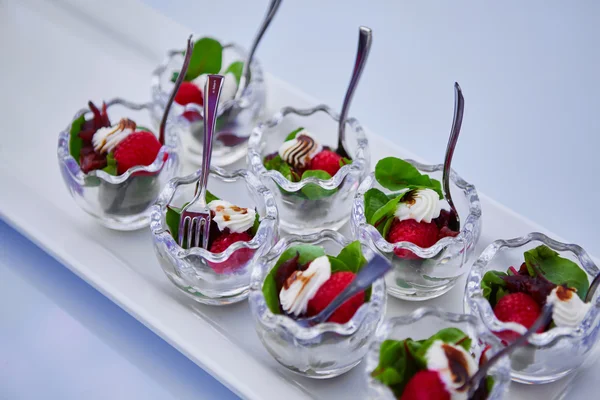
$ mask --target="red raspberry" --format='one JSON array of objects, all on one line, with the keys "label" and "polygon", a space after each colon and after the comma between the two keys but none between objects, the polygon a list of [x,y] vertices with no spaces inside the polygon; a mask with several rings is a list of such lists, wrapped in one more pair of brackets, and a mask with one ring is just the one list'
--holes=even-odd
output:
[{"label": "red raspberry", "polygon": [[[175,102],[181,105],[186,105],[192,103],[197,104],[201,106],[203,105],[203,95],[201,90],[198,86],[191,82],[182,82],[182,83],[175,97]],[[194,111],[187,111],[182,115],[190,121],[194,121],[200,119],[200,115]]]},{"label": "red raspberry", "polygon": [[[335,272],[319,289],[313,298],[309,301],[307,309],[307,316],[313,316],[319,313],[351,283],[355,276],[353,272]],[[360,292],[348,300],[337,309],[330,317],[327,321],[343,324],[349,321],[364,302],[364,292]]]},{"label": "red raspberry", "polygon": [[438,372],[429,370],[421,370],[412,377],[405,387],[400,400],[450,400],[451,398],[450,394],[446,389],[444,384],[440,378]]},{"label": "red raspberry", "polygon": [[[254,249],[243,248],[236,251],[224,262],[218,263],[209,262],[210,267],[217,273],[220,274],[231,272],[246,264],[254,255]],[[252,240],[252,236],[246,232],[238,233],[226,231],[220,234],[212,243],[209,250],[213,253],[220,253],[226,250],[231,244],[241,241],[247,242]]]},{"label": "red raspberry", "polygon": [[308,169],[311,170],[322,170],[328,172],[332,177],[337,173],[340,168],[340,161],[342,160],[341,156],[334,152],[330,150],[322,150],[312,159]]},{"label": "red raspberry", "polygon": [[[494,313],[499,320],[505,322],[515,322],[520,324],[529,329],[541,314],[541,308],[532,297],[524,293],[514,293],[506,295],[499,300],[494,309]],[[514,341],[519,337],[518,333],[510,331],[499,332],[497,336],[508,342]],[[540,333],[544,331],[543,327],[536,332]]]},{"label": "red raspberry", "polygon": [[144,131],[140,131],[132,133],[128,136],[120,143],[116,146],[114,153],[114,157],[117,163],[118,174],[122,174],[131,168],[137,166],[146,166],[153,163],[159,151],[162,146],[156,137],[152,133]]},{"label": "red raspberry", "polygon": [[[423,248],[428,248],[435,244],[438,240],[439,231],[436,224],[433,222],[428,223],[424,222],[417,222],[416,220],[410,219],[401,221],[395,219],[388,234],[387,240],[391,243],[395,243],[403,241],[407,241],[417,245]],[[405,249],[394,249],[395,254],[400,258],[413,259],[420,259],[417,255],[410,251]]]}]

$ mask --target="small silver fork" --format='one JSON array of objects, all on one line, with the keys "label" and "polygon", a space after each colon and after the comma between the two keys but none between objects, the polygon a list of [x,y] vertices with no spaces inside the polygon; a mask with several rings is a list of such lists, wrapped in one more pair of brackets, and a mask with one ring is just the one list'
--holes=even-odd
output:
[{"label": "small silver fork", "polygon": [[188,248],[201,246],[206,249],[208,245],[211,221],[211,214],[206,202],[206,193],[212,153],[212,141],[216,123],[218,104],[222,88],[224,77],[220,75],[209,75],[204,88],[204,117],[203,122],[204,126],[203,157],[201,169],[198,172],[200,176],[195,196],[182,210],[178,232],[179,246],[184,247],[184,240]]},{"label": "small silver fork", "polygon": [[243,69],[235,96],[236,100],[240,98],[250,79],[250,67],[253,61],[254,56],[260,42],[275,16],[282,0],[271,0],[266,14],[252,43],[251,49],[245,62],[244,61]]},{"label": "small silver fork", "polygon": [[346,121],[351,103],[369,55],[372,43],[372,31],[369,27],[361,26],[359,28],[359,36],[358,45],[354,68],[352,73],[350,82],[346,92],[339,118],[338,129],[338,145],[337,152],[341,157],[350,158],[347,148],[345,138]]},{"label": "small silver fork", "polygon": [[446,152],[444,160],[443,169],[442,185],[446,200],[451,208],[451,216],[448,227],[452,230],[457,232],[460,231],[460,220],[459,215],[452,199],[450,187],[451,164],[461,129],[464,112],[464,99],[461,88],[456,81],[454,85],[455,91],[455,104],[453,121],[451,131],[447,145]]}]

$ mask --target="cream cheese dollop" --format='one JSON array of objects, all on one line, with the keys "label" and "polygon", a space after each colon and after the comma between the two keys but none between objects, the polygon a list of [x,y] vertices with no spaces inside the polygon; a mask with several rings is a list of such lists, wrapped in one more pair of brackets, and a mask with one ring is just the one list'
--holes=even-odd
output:
[{"label": "cream cheese dollop", "polygon": [[315,259],[311,262],[306,270],[302,271],[295,271],[287,280],[279,294],[280,303],[283,309],[286,313],[298,316],[306,313],[309,301],[314,297],[319,289],[331,276],[331,265],[327,256],[322,256]]},{"label": "cream cheese dollop", "polygon": [[437,339],[427,350],[425,354],[425,358],[427,362],[427,369],[437,371],[441,380],[450,394],[452,400],[466,400],[468,397],[468,387],[461,391],[458,390],[478,369],[476,361],[463,347],[447,343]]},{"label": "cream cheese dollop", "polygon": [[281,158],[289,164],[297,168],[304,168],[317,154],[323,150],[323,148],[309,132],[305,130],[302,130],[296,134],[295,138],[287,141],[282,144],[279,149],[278,152]]},{"label": "cream cheese dollop", "polygon": [[439,217],[442,207],[438,194],[436,191],[426,188],[413,191],[405,196],[407,199],[398,204],[397,208],[394,215],[401,221],[410,219],[414,219],[418,222],[424,222],[429,223],[434,219]]},{"label": "cream cheese dollop", "polygon": [[[220,106],[227,101],[234,99],[237,89],[238,85],[236,76],[230,72],[226,74],[222,72],[221,73],[226,78],[224,79],[219,100],[219,106]],[[199,87],[204,96],[205,85],[208,78],[208,74],[202,74],[193,80],[194,84]]]},{"label": "cream cheese dollop", "polygon": [[224,200],[213,200],[208,205],[209,209],[214,213],[213,221],[217,223],[219,230],[222,231],[227,228],[232,232],[241,233],[246,231],[252,227],[254,223],[256,215],[256,211],[253,209],[244,208],[236,206]]},{"label": "cream cheese dollop", "polygon": [[118,144],[122,142],[125,138],[135,131],[136,127],[136,123],[126,118],[122,118],[119,123],[110,127],[102,127],[95,132],[92,138],[92,143],[96,152],[101,154],[112,152]]},{"label": "cream cheese dollop", "polygon": [[566,288],[563,286],[558,286],[553,289],[546,299],[547,303],[553,304],[552,319],[557,327],[577,328],[584,318],[591,305],[590,303],[586,303],[579,297],[574,289]]}]

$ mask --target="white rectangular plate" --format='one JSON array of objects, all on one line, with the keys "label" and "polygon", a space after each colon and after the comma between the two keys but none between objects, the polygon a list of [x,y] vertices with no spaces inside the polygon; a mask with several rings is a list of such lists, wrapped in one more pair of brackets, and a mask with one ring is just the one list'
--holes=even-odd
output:
[{"label": "white rectangular plate", "polygon": [[[0,69],[1,82],[0,105],[3,126],[0,150],[0,215],[11,224],[81,277],[243,398],[253,399],[284,398],[291,400],[309,398],[361,398],[365,390],[361,366],[341,377],[325,381],[305,379],[287,372],[269,356],[259,341],[246,303],[223,308],[197,305],[179,293],[164,276],[154,255],[149,230],[124,233],[114,232],[99,226],[78,208],[67,193],[57,168],[56,147],[58,132],[66,126],[72,115],[90,99],[97,100],[118,96],[143,101],[149,98],[149,79],[151,71],[169,48],[182,46],[189,31],[135,1],[59,1],[23,0],[18,2],[0,2],[0,46],[4,52],[19,61],[5,60]],[[484,226],[478,252],[495,239],[512,237],[543,229],[482,195]],[[288,84],[268,74],[269,113],[283,105],[310,106],[317,102]],[[548,398],[563,388],[566,381],[540,387],[512,385],[510,399]],[[417,158],[380,137],[370,134],[373,161],[389,155]],[[462,312],[463,281],[442,298],[427,302],[457,312]],[[422,305],[389,299],[388,316],[405,314]],[[348,227],[341,231],[348,235]]]}]

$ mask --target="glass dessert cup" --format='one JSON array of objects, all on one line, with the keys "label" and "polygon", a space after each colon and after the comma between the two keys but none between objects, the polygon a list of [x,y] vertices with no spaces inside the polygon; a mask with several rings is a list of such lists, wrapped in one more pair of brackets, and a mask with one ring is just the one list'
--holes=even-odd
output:
[{"label": "glass dessert cup", "polygon": [[[239,170],[229,173],[215,166],[211,171],[208,188],[215,194],[223,193],[236,196],[236,203],[255,207],[261,219],[258,229],[251,241],[233,243],[222,253],[213,253],[204,248],[196,247],[185,249],[180,247],[169,231],[166,215],[168,205],[180,207],[193,198],[197,181],[201,178],[198,171],[185,177],[172,179],[163,190],[151,211],[151,229],[153,236],[154,248],[162,268],[170,281],[189,297],[200,303],[212,305],[224,305],[240,302],[248,297],[251,273],[254,261],[274,245],[278,237],[278,217],[273,196],[252,173],[246,170]],[[241,265],[234,265],[235,269],[219,272],[222,266],[235,259],[234,253],[241,249],[252,249],[254,253],[250,259]]]},{"label": "glass dessert cup", "polygon": [[[226,166],[244,157],[247,153],[248,141],[247,133],[249,133],[265,107],[266,97],[265,85],[262,68],[255,58],[250,67],[251,77],[240,98],[226,101],[219,106],[211,164],[215,166]],[[173,102],[171,113],[179,124],[185,157],[195,164],[201,165],[202,160],[203,136],[202,107],[187,107]],[[151,87],[152,97],[154,105],[152,114],[154,126],[158,127],[174,83],[171,81],[172,73],[180,71],[184,58],[184,52],[179,50],[171,50],[163,63],[158,66],[153,73]],[[247,57],[246,50],[235,44],[225,44],[223,48],[223,66],[236,61],[245,61]],[[198,117],[189,119],[182,115],[186,112],[196,112]]]},{"label": "glass dessert cup", "polygon": [[[153,163],[147,166],[137,166],[116,177],[102,170],[93,170],[86,174],[82,170],[78,162],[70,153],[70,134],[72,126],[81,116],[87,116],[92,114],[89,108],[79,110],[67,128],[60,133],[58,144],[58,161],[65,184],[78,205],[99,222],[110,229],[125,231],[136,230],[147,226],[150,220],[149,211],[165,183],[177,173],[179,166],[179,140],[175,127],[168,123],[165,134],[165,143],[158,153]],[[106,102],[109,117],[114,121],[126,116],[137,122],[138,127],[149,126],[151,105],[134,103],[118,98]]]},{"label": "glass dessert cup", "polygon": [[[409,242],[389,243],[374,226],[368,224],[365,217],[364,196],[369,189],[376,188],[387,194],[391,192],[379,184],[372,173],[362,182],[355,197],[352,212],[351,227],[354,237],[387,257],[392,262],[393,270],[386,275],[386,285],[389,294],[398,298],[411,301],[418,301],[430,299],[440,296],[449,291],[460,277],[468,271],[466,266],[473,253],[481,232],[481,211],[479,198],[474,186],[468,183],[452,170],[451,177],[451,188],[455,205],[461,221],[461,229],[458,236],[442,238],[433,246],[424,248]],[[422,173],[428,174],[432,178],[441,180],[442,165],[425,165],[412,160],[405,160],[414,166]],[[419,258],[412,259],[399,257],[393,250],[407,249]]]},{"label": "glass dessert cup", "polygon": [[[361,306],[351,319],[345,324],[327,322],[308,328],[302,327],[291,317],[271,312],[266,303],[262,289],[265,278],[285,250],[292,246],[302,244],[321,245],[327,254],[337,254],[340,250],[351,242],[335,231],[324,230],[317,234],[302,236],[291,235],[281,239],[267,254],[257,260],[252,277],[249,302],[255,320],[258,336],[270,354],[281,364],[291,371],[303,376],[319,379],[331,378],[347,372],[359,363],[367,350],[367,346],[384,316],[386,300],[384,280],[380,279],[373,284],[370,300]],[[363,246],[363,254],[369,260],[374,254]]]},{"label": "glass dessert cup", "polygon": [[[533,334],[527,346],[517,349],[511,356],[512,379],[518,382],[530,384],[540,384],[555,381],[571,373],[583,363],[597,341],[600,328],[600,291],[596,291],[591,302],[591,306],[582,322],[574,329],[566,327],[554,327],[542,333]],[[540,245],[545,245],[558,253],[562,257],[575,262],[586,272],[590,283],[599,270],[590,257],[581,247],[556,241],[540,233],[531,233],[522,237],[509,240],[497,240],[487,247],[474,264],[468,278],[464,302],[465,310],[479,319],[493,332],[512,330],[522,334],[526,330],[521,324],[498,321],[488,300],[484,298],[481,283],[486,272],[493,270],[505,271],[511,266],[520,266],[523,262],[523,253]]]},{"label": "glass dessert cup", "polygon": [[323,145],[337,145],[337,130],[339,115],[326,105],[319,105],[309,109],[284,108],[269,120],[260,124],[254,129],[250,138],[248,154],[248,164],[264,183],[275,195],[281,220],[282,229],[297,234],[308,234],[327,229],[337,230],[349,220],[353,197],[361,180],[366,174],[370,166],[370,154],[364,130],[355,119],[349,118],[347,122],[346,137],[347,149],[352,159],[352,164],[344,165],[331,179],[325,180],[314,177],[305,178],[299,182],[291,182],[278,171],[266,169],[263,163],[264,157],[277,151],[289,133],[300,127],[312,132]]},{"label": "glass dessert cup", "polygon": [[[499,339],[490,332],[484,325],[471,315],[448,313],[437,308],[427,307],[422,307],[407,315],[386,320],[379,328],[366,356],[366,364],[365,375],[368,385],[368,399],[396,399],[390,388],[371,376],[371,372],[375,370],[379,364],[380,350],[382,343],[387,339],[400,340],[410,338],[417,340],[426,339],[443,329],[453,327],[460,329],[472,339],[471,353],[480,355],[488,343],[492,347],[485,353],[488,359],[503,348]],[[510,382],[510,372],[509,359],[505,356],[492,366],[488,374],[494,378],[494,385],[488,396],[487,400],[498,400],[503,398]]]}]

